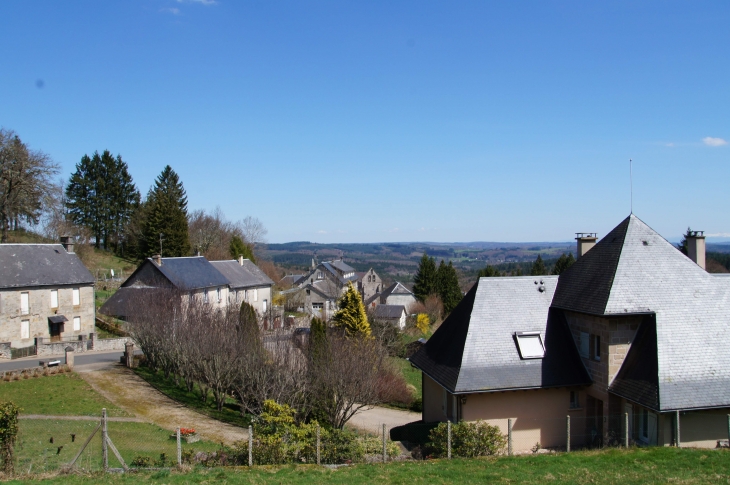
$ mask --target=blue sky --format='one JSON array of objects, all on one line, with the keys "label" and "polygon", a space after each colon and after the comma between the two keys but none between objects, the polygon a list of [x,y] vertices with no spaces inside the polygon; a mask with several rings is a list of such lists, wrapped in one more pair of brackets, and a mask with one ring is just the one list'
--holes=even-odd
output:
[{"label": "blue sky", "polygon": [[687,226],[730,237],[730,27],[730,2],[491,2],[203,1],[143,0],[70,2],[5,0],[1,4],[3,60],[0,70],[0,126],[14,130],[32,147],[50,154],[67,178],[83,154],[106,149],[121,154],[143,194],[167,163],[179,173],[187,191],[191,210],[221,207],[230,220],[255,215],[267,225],[270,242],[301,240],[324,242],[421,241],[562,241],[581,231],[607,232],[629,214],[629,157],[634,160],[634,213],[667,238],[677,238]]}]

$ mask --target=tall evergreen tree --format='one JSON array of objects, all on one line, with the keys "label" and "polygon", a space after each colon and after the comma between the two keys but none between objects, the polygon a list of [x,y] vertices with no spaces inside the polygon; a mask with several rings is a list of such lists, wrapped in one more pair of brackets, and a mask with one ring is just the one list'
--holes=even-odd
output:
[{"label": "tall evergreen tree", "polygon": [[539,254],[536,259],[532,266],[531,271],[531,276],[545,275],[547,274],[547,270],[545,266],[544,262]]},{"label": "tall evergreen tree", "polygon": [[118,154],[116,158],[106,149],[101,155],[96,151],[92,157],[84,155],[72,175],[66,188],[67,206],[69,210],[69,216],[75,224],[88,228],[94,235],[96,248],[103,246],[106,250],[112,245],[118,248],[118,242],[124,237],[123,233],[140,201],[140,194],[133,182],[127,165]]},{"label": "tall evergreen tree", "polygon": [[256,263],[255,257],[252,250],[250,246],[245,243],[239,236],[235,235],[231,237],[231,241],[229,246],[229,250],[232,258],[236,259],[240,256],[250,260],[255,263]]},{"label": "tall evergreen tree", "polygon": [[175,171],[168,165],[157,178],[147,197],[146,206],[146,219],[143,232],[143,250],[144,256],[149,256],[160,252],[160,235],[162,235],[162,257],[172,257],[189,256],[191,249],[188,233],[187,206],[187,197],[183,185]]},{"label": "tall evergreen tree", "polygon": [[571,266],[575,263],[575,259],[572,253],[567,254],[563,253],[558,259],[555,264],[552,271],[552,275],[560,275]]},{"label": "tall evergreen tree", "polygon": [[692,232],[690,227],[688,227],[688,228],[682,239],[678,245],[677,244],[677,249],[681,252],[686,255],[688,255],[687,237],[691,235],[689,234]]},{"label": "tall evergreen tree", "polygon": [[486,267],[479,271],[478,276],[479,277],[497,277],[502,276],[501,272],[494,267],[490,265],[487,265]]},{"label": "tall evergreen tree", "polygon": [[333,321],[337,327],[344,329],[348,336],[361,337],[369,337],[371,334],[371,330],[360,294],[349,281],[348,286],[345,292],[339,300],[338,305],[339,308],[333,317]]},{"label": "tall evergreen tree", "polygon": [[422,302],[431,294],[438,293],[437,270],[435,260],[431,258],[424,252],[419,264],[414,280],[413,292],[417,299]]},{"label": "tall evergreen tree", "polygon": [[458,305],[463,296],[460,288],[456,271],[451,262],[447,264],[442,260],[437,271],[438,293],[441,298],[444,308],[445,315],[449,313]]}]

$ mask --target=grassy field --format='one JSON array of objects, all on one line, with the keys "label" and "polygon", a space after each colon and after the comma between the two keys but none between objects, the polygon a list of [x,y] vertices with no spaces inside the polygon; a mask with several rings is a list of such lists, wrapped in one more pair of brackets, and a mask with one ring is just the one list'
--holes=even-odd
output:
[{"label": "grassy field", "polygon": [[[21,420],[16,448],[16,469],[18,473],[40,473],[60,470],[62,465],[69,463],[78,452],[85,441],[97,427],[99,423],[95,421],[35,420]],[[168,460],[176,461],[176,441],[170,438],[171,432],[151,424],[130,422],[108,422],[108,434],[128,466],[133,459],[140,456],[149,457],[153,463],[158,460],[163,452]],[[101,431],[98,431],[77,462],[77,466],[85,470],[101,470]],[[201,441],[191,444],[183,443],[183,450],[192,449],[196,451],[215,451],[219,446],[215,444]],[[109,458],[111,467],[120,467],[119,463],[110,451]],[[71,434],[76,434],[73,442]]]},{"label": "grassy field", "polygon": [[415,396],[420,397],[422,394],[422,380],[421,371],[411,366],[410,362],[404,359],[393,357],[391,360],[401,371],[407,383],[415,387]]},{"label": "grassy field", "polygon": [[730,453],[726,450],[699,450],[668,448],[633,449],[626,451],[617,449],[554,455],[536,455],[465,460],[438,460],[350,466],[332,470],[310,465],[229,469],[209,469],[197,468],[187,473],[163,471],[104,476],[99,474],[67,475],[52,477],[35,476],[9,483],[35,483],[60,484],[92,484],[101,481],[113,484],[162,483],[168,484],[211,483],[234,484],[341,484],[354,485],[378,483],[387,483],[408,485],[457,483],[461,484],[506,483],[534,484],[555,483],[596,484],[717,484],[730,482]]},{"label": "grassy field", "polygon": [[161,371],[156,373],[147,368],[142,366],[134,369],[137,374],[151,385],[164,394],[189,408],[218,420],[239,426],[246,427],[250,424],[248,417],[245,418],[240,415],[240,408],[234,399],[227,399],[222,411],[218,411],[211,394],[206,404],[202,401],[201,394],[197,385],[193,392],[188,392],[185,388],[178,386],[176,382],[172,379],[166,379]]},{"label": "grassy field", "polygon": [[32,378],[16,381],[0,381],[0,401],[12,401],[23,409],[22,414],[65,415],[100,416],[102,408],[107,408],[108,416],[130,416],[125,411],[117,407],[97,393],[83,380],[75,372],[44,377]]}]

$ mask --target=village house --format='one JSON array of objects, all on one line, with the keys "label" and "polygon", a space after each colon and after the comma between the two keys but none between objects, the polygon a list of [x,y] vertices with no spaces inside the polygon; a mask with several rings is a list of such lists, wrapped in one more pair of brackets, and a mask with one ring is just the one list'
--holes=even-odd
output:
[{"label": "village house", "polygon": [[396,281],[396,282],[386,288],[382,292],[378,292],[364,301],[367,309],[373,309],[380,305],[400,305],[405,307],[407,313],[410,313],[411,307],[417,303],[417,300],[412,291],[411,291],[401,283]]},{"label": "village house", "polygon": [[95,331],[94,278],[74,252],[72,238],[62,238],[62,244],[0,244],[0,342],[8,343],[2,348],[28,348],[44,341],[57,341],[82,338]]},{"label": "village house", "polygon": [[357,283],[357,289],[361,295],[363,302],[367,301],[369,299],[374,295],[380,292],[383,287],[382,280],[372,267],[367,272],[357,272],[356,274],[358,278]]},{"label": "village house", "polygon": [[724,358],[730,338],[730,279],[705,272],[704,238],[700,232],[688,236],[689,258],[632,214],[598,242],[595,234],[578,234],[578,261],[560,276],[481,278],[454,311],[410,361],[423,371],[423,420],[432,421],[484,419],[505,431],[511,418],[515,450],[528,449],[538,441],[544,447],[565,447],[567,415],[571,416],[571,443],[578,446],[623,442],[626,432],[636,444],[716,447],[719,439],[727,439],[727,416],[730,409],[730,362]]},{"label": "village house", "polygon": [[267,316],[271,309],[271,289],[274,283],[263,271],[250,260],[239,256],[239,260],[215,261],[209,263],[227,279],[229,288],[228,297],[229,302],[239,305],[244,301],[252,306],[260,316]]},{"label": "village house", "polygon": [[373,319],[376,321],[387,323],[396,327],[400,330],[404,330],[406,326],[406,322],[408,314],[404,305],[389,305],[377,305],[370,313]]}]

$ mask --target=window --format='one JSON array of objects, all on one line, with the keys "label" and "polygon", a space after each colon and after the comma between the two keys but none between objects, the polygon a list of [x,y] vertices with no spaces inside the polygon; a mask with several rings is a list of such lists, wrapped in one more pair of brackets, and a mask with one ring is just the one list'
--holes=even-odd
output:
[{"label": "window", "polygon": [[322,310],[323,308],[323,303],[312,303],[312,308],[315,310]]},{"label": "window", "polygon": [[368,278],[368,282],[371,282],[372,280],[372,276],[369,275]]},{"label": "window", "polygon": [[222,290],[221,288],[217,288],[216,293],[217,291],[217,301],[220,303],[222,300]]},{"label": "window", "polygon": [[81,320],[79,316],[73,318],[73,329],[74,331],[78,331],[81,330]]},{"label": "window", "polygon": [[258,301],[258,294],[257,289],[253,289],[253,302]]},{"label": "window", "polygon": [[657,442],[657,415],[645,408],[638,412],[639,424],[638,428],[640,440],[650,445],[655,445]]},{"label": "window", "polygon": [[26,339],[30,338],[30,321],[28,320],[22,320],[21,323],[21,339]]},{"label": "window", "polygon": [[235,300],[237,304],[240,300],[240,290],[236,290],[235,295]]},{"label": "window", "polygon": [[545,349],[539,332],[518,332],[515,334],[520,354],[522,359],[543,358],[544,356]]},{"label": "window", "polygon": [[189,292],[189,303],[193,303],[194,301],[195,295],[194,297],[194,292],[190,291],[192,292]]},{"label": "window", "polygon": [[320,280],[324,279],[324,275],[322,271],[318,271],[317,275],[317,279]]},{"label": "window", "polygon": [[248,290],[244,290],[244,301],[248,301]]},{"label": "window", "polygon": [[262,311],[265,312],[267,311],[267,303],[268,303],[266,299],[263,300]]},{"label": "window", "polygon": [[21,296],[20,294],[21,300],[21,315],[25,315],[29,314],[29,293],[27,292],[21,292]]},{"label": "window", "polygon": [[80,290],[79,288],[75,288],[71,291],[73,291],[73,306],[79,306],[80,304]]},{"label": "window", "polygon": [[572,409],[576,409],[580,408],[579,396],[579,392],[577,391],[571,391],[570,394],[570,401],[569,408]]},{"label": "window", "polygon": [[600,354],[600,336],[592,334],[591,333],[590,338],[589,348],[590,358],[596,361],[601,361]]},{"label": "window", "polygon": [[579,353],[581,357],[588,358],[590,357],[589,342],[589,334],[586,332],[580,332],[579,337]]},{"label": "window", "polygon": [[58,290],[51,290],[51,301],[50,305],[52,309],[58,308]]},{"label": "window", "polygon": [[207,304],[208,302],[209,304],[209,298],[208,289],[206,288],[203,293],[203,302]]}]

